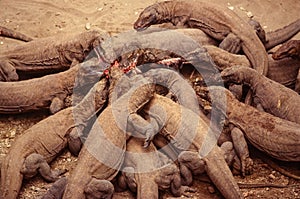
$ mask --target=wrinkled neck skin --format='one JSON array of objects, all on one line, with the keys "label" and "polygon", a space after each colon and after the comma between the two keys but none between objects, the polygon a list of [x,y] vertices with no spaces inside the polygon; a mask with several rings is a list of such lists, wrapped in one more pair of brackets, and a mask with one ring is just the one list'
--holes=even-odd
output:
[{"label": "wrinkled neck skin", "polygon": [[251,89],[255,92],[256,89],[259,84],[260,81],[263,76],[257,73],[258,72],[253,72],[252,70],[250,71],[243,74],[245,74],[244,77],[244,83],[251,87]]},{"label": "wrinkled neck skin", "polygon": [[170,22],[174,24],[175,25],[173,19],[174,21],[174,15],[176,4],[175,2],[167,1],[168,2],[159,3],[152,9],[155,9],[157,13],[158,13],[156,17],[157,23],[158,24],[160,24]]}]

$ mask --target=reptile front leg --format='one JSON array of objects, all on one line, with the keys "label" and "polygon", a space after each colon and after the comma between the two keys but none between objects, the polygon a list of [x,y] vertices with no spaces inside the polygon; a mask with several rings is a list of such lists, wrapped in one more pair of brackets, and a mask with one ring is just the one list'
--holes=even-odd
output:
[{"label": "reptile front leg", "polygon": [[193,175],[197,175],[201,174],[205,172],[205,162],[202,160],[201,159],[198,152],[188,151],[184,151],[179,154],[178,159],[180,170],[182,177],[182,184],[185,185],[190,185],[193,181]]},{"label": "reptile front leg", "polygon": [[11,62],[7,60],[0,60],[0,81],[16,81],[20,78],[19,77],[17,73],[15,68]]},{"label": "reptile front leg", "polygon": [[241,161],[241,168],[242,176],[248,175],[252,173],[253,167],[253,160],[250,158],[249,153],[248,146],[244,137],[244,135],[242,131],[239,128],[233,127],[231,131],[231,135],[236,153],[237,153]]},{"label": "reptile front leg", "polygon": [[43,156],[39,154],[33,153],[31,155],[27,156],[23,164],[23,166],[20,172],[24,175],[25,178],[30,178],[34,176],[38,173],[40,173],[43,178],[47,181],[52,182],[57,180],[61,174],[65,173],[67,171],[65,170],[55,170],[57,171],[51,170],[51,169],[49,165]]},{"label": "reptile front leg", "polygon": [[93,179],[89,182],[84,190],[85,195],[86,199],[94,199],[98,198],[105,199],[111,199],[114,192],[114,187],[112,183],[110,181],[106,180],[100,180],[95,178],[91,178]]},{"label": "reptile front leg", "polygon": [[46,193],[41,199],[58,199],[62,198],[67,182],[67,178],[66,177],[62,177],[64,178],[61,178],[54,183]]},{"label": "reptile front leg", "polygon": [[179,197],[183,195],[189,197],[189,192],[195,192],[195,189],[192,188],[188,186],[183,186],[182,180],[179,169],[178,168],[176,164],[172,163],[171,163],[166,166],[162,168],[158,171],[159,173],[158,177],[156,178],[156,182],[159,186],[160,189],[165,189],[170,188],[171,191],[174,196]]},{"label": "reptile front leg", "polygon": [[220,48],[234,54],[238,54],[238,52],[240,52],[242,48],[242,46],[241,41],[239,37],[231,33],[229,33],[222,41],[219,45],[219,49]]}]

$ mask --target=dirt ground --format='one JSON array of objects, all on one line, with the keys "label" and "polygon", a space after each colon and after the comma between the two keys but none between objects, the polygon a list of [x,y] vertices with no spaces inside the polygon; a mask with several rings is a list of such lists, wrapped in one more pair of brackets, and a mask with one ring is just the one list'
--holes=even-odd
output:
[{"label": "dirt ground", "polygon": [[[126,1],[118,0],[112,0],[108,1],[100,0],[35,0],[0,0],[1,13],[0,14],[0,25],[6,27],[16,30],[33,37],[38,38],[70,32],[82,32],[88,29],[94,29],[103,31],[113,35],[127,30],[131,30],[133,22],[137,19],[139,12],[143,10],[146,6],[156,2],[153,0],[130,0]],[[275,1],[267,0],[209,0],[231,8],[239,15],[246,20],[252,14],[256,20],[260,21],[266,31],[271,31],[284,26],[297,19],[300,18],[300,0],[279,0]],[[280,188],[260,188],[242,189],[245,198],[300,198],[300,182],[287,177],[273,170],[259,158],[252,154],[255,163],[254,174],[243,178],[239,176],[235,177],[238,182],[251,183],[261,183],[294,184],[299,185],[296,187]],[[40,120],[48,116],[44,113],[36,113],[14,116],[0,115],[0,160],[4,157],[16,136],[20,135],[25,130]],[[44,181],[39,177],[35,177],[33,180],[25,181],[19,198],[39,198],[52,185]],[[191,194],[191,198],[221,198],[217,192],[212,194],[208,191],[209,184],[196,180],[193,186],[197,191]],[[51,167],[72,169],[76,163],[76,158],[66,151],[63,155],[58,158]],[[0,52],[19,44],[21,42],[14,40],[0,37]],[[292,163],[284,164],[285,168],[290,170],[299,174],[299,164]],[[134,196],[128,192],[124,192],[116,195],[114,198],[133,198]],[[161,198],[172,198],[170,194],[163,192]],[[300,40],[300,33],[295,38]]]}]

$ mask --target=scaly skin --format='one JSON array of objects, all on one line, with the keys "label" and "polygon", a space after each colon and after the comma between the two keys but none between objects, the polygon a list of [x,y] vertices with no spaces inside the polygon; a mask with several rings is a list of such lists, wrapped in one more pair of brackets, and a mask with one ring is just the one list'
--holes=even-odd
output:
[{"label": "scaly skin", "polygon": [[178,197],[186,193],[184,192],[192,190],[185,186],[181,186],[181,181],[180,172],[176,164],[171,162],[170,159],[156,149],[156,148],[152,143],[146,148],[143,147],[143,139],[135,137],[131,137],[127,142],[127,151],[123,165],[123,173],[120,179],[125,180],[125,182],[129,188],[133,189],[132,191],[137,192],[137,199],[146,198],[159,198],[158,189],[163,190],[170,189],[173,194]]},{"label": "scaly skin", "polygon": [[[107,96],[106,87],[106,80],[104,79],[95,85],[86,97],[77,105],[63,110],[37,123],[27,130],[19,137],[14,142],[1,166],[1,198],[8,198],[12,199],[17,198],[17,196],[21,187],[23,176],[29,175],[30,176],[34,173],[23,173],[25,167],[29,168],[37,165],[25,165],[24,164],[25,159],[32,154],[37,154],[43,157],[46,162],[49,163],[67,146],[69,135],[72,131],[79,131],[79,127],[86,124],[87,121],[104,105]],[[77,117],[75,119],[74,115],[76,113]],[[35,170],[34,174],[38,172]]]},{"label": "scaly skin", "polygon": [[[82,33],[70,36],[71,35],[61,35],[52,37],[37,39],[31,42],[26,43],[18,45],[13,49],[1,53],[0,58],[0,67],[2,71],[10,71],[5,74],[1,74],[0,80],[5,81],[11,81],[18,80],[18,76],[17,72],[23,72],[27,74],[34,73],[44,73],[56,71],[60,71],[68,69],[73,61],[75,60],[79,62],[82,62],[90,51],[96,46],[100,44],[101,40],[102,40],[101,35],[98,31],[90,31]],[[13,68],[17,71],[12,71]]]},{"label": "scaly skin", "polygon": [[0,36],[14,38],[12,39],[16,39],[27,42],[32,41],[33,39],[21,33],[7,28],[0,26]]},{"label": "scaly skin", "polygon": [[289,57],[295,58],[296,59],[300,59],[300,40],[290,40],[285,43],[276,51],[272,54],[273,59],[277,60]]},{"label": "scaly skin", "polygon": [[[205,170],[215,185],[221,192],[225,198],[243,198],[241,193],[224,158],[224,154],[220,148],[216,146],[216,143],[211,143],[213,146],[206,146],[209,144],[206,136],[209,130],[207,123],[196,114],[190,110],[183,107],[169,99],[158,95],[154,95],[154,98],[142,109],[152,118],[151,123],[158,130],[162,128],[162,135],[169,139],[172,144],[177,148],[184,151],[188,150],[189,151],[197,152],[199,161],[201,160],[200,156],[205,156],[201,158],[205,163]],[[203,151],[203,147],[210,147],[211,151]],[[185,117],[189,117],[188,121]]]},{"label": "scaly skin", "polygon": [[[222,87],[211,86],[209,88],[211,97],[213,97],[216,108],[224,113],[229,123],[241,130],[248,141],[260,150],[277,159],[285,161],[300,161],[300,143],[299,139],[300,133],[299,131],[300,125],[296,123],[286,120],[277,117],[265,112],[262,112],[250,106],[240,102],[236,99],[230,91]],[[220,95],[226,93],[226,103],[223,99],[219,100]]]},{"label": "scaly skin", "polygon": [[268,70],[268,60],[265,48],[250,25],[239,17],[236,14],[229,10],[224,11],[225,8],[206,2],[192,1],[167,1],[163,2],[157,3],[146,8],[140,15],[134,25],[134,29],[140,30],[148,27],[152,25],[167,22],[171,22],[176,25],[180,24],[192,28],[199,28],[212,37],[218,40],[223,40],[231,33],[238,37],[242,42],[242,48],[244,52],[249,59],[254,69],[255,69],[261,74],[266,75]]},{"label": "scaly skin", "polygon": [[147,134],[147,131],[151,130],[150,126],[147,127],[148,122],[146,121],[136,114],[136,111],[142,106],[150,100],[154,93],[153,87],[146,83],[144,86],[140,87],[135,91],[134,87],[115,101],[104,110],[97,119],[92,128],[87,139],[80,152],[78,159],[76,168],[72,172],[68,179],[68,183],[63,198],[81,199],[96,192],[88,191],[93,187],[89,186],[91,182],[98,183],[100,187],[104,183],[109,184],[108,189],[99,190],[99,196],[106,198],[111,198],[113,190],[112,185],[109,181],[113,179],[117,174],[122,165],[124,159],[126,147],[126,140],[128,136],[126,132]]},{"label": "scaly skin", "polygon": [[249,85],[254,94],[254,102],[261,105],[265,111],[283,119],[295,122],[300,124],[300,117],[299,113],[300,109],[298,105],[300,104],[300,97],[298,93],[268,78],[257,73],[257,71],[247,67],[233,67],[223,70],[221,73],[222,79],[226,82]]},{"label": "scaly skin", "polygon": [[[64,100],[67,96],[72,94],[76,81],[79,82],[83,80],[91,81],[84,78],[91,76],[97,78],[100,76],[96,72],[96,70],[94,74],[89,74],[93,68],[97,68],[97,62],[93,60],[89,61],[75,65],[68,70],[60,73],[49,75],[43,77],[27,80],[15,82],[0,82],[0,114],[16,114],[33,111],[42,110],[46,110],[50,109],[50,113],[54,113],[63,108],[64,108]],[[85,82],[83,84],[87,84],[91,82]],[[80,77],[83,79],[80,79],[79,75],[84,75]]]}]

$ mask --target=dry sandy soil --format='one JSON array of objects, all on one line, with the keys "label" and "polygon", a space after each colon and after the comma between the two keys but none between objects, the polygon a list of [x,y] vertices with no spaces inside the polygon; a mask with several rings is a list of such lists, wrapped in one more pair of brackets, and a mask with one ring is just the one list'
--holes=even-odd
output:
[{"label": "dry sandy soil", "polygon": [[[84,32],[87,28],[100,30],[113,35],[127,30],[131,30],[133,23],[142,9],[157,1],[151,0],[130,0],[126,1],[118,0],[112,0],[108,1],[100,0],[91,0],[87,1],[81,0],[28,0],[24,1],[20,0],[0,0],[1,13],[0,14],[0,25],[19,31],[33,37],[38,38],[70,32]],[[247,14],[252,14],[256,20],[260,21],[266,31],[274,30],[288,24],[296,19],[300,17],[300,0],[280,0],[276,1],[266,0],[211,0],[211,1],[228,7],[232,7],[235,12],[246,20],[248,18]],[[254,174],[243,178],[236,176],[236,180],[240,182],[251,183],[259,183],[298,184],[298,187],[280,188],[264,188],[242,189],[243,194],[247,198],[300,198],[300,183],[273,170],[259,158],[252,154],[255,163]],[[6,116],[0,115],[0,161],[5,155],[9,147],[15,138],[32,125],[48,115],[39,113],[14,116]],[[39,176],[29,181],[25,181],[19,198],[38,198],[52,185],[43,181]],[[191,194],[191,198],[221,198],[218,193],[211,194],[207,191],[208,184],[196,180],[193,186],[197,190],[196,193]],[[65,152],[61,157],[52,164],[53,167],[72,169],[76,162],[76,158],[72,157],[69,152]],[[0,52],[19,44],[21,42],[10,39],[0,37]],[[299,164],[288,163],[283,166],[288,169],[298,173],[299,175]],[[132,194],[127,192],[119,194],[114,198],[133,198]],[[169,193],[161,193],[163,198],[170,198]],[[300,33],[295,38],[300,39]]]}]

